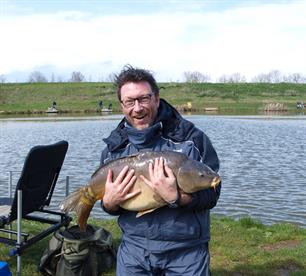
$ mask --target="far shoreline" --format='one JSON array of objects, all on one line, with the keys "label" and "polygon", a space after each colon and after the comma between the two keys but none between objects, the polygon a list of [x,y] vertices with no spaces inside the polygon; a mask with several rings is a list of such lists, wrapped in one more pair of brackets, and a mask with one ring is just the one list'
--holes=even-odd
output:
[{"label": "far shoreline", "polygon": [[[65,114],[63,117],[63,114],[46,114],[45,116],[41,116],[44,114],[26,114],[19,116],[14,116],[18,114],[0,115],[0,122],[11,122],[42,121],[75,121],[98,120],[121,120],[124,116],[120,113],[108,114],[104,115],[98,114],[75,114]],[[284,114],[280,113],[260,114],[234,114],[200,113],[195,113],[189,112],[180,114],[184,117],[200,116],[215,117],[222,117],[240,119],[285,119],[302,120],[306,120],[306,114]]]}]

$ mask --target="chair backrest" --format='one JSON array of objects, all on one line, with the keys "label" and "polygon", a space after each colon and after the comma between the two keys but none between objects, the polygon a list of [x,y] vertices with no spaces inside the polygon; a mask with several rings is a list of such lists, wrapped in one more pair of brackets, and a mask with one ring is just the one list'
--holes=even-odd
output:
[{"label": "chair backrest", "polygon": [[49,205],[57,181],[68,147],[68,141],[61,141],[54,144],[48,145],[39,145],[32,148],[26,157],[21,175],[16,186],[15,196],[13,200],[9,221],[14,221],[17,217],[17,190],[22,190],[22,214],[23,216],[44,207]]}]

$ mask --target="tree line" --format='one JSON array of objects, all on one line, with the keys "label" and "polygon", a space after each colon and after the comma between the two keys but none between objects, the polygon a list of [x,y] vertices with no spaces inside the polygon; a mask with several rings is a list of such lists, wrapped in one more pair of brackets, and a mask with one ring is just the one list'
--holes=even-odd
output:
[{"label": "tree line", "polygon": [[[279,83],[283,82],[290,83],[306,83],[306,76],[299,73],[295,73],[287,75],[283,75],[279,70],[273,70],[267,73],[262,73],[255,76],[251,79],[250,83]],[[208,74],[204,74],[198,71],[187,71],[183,73],[185,83],[204,83],[213,82]],[[232,73],[234,74],[220,76],[216,81],[218,83],[246,83],[248,82],[245,76],[239,73]]]},{"label": "tree line", "polygon": [[[212,82],[221,83],[248,83],[246,82],[255,83],[283,83],[281,82],[290,83],[306,83],[306,76],[300,73],[293,73],[288,75],[284,75],[278,70],[272,70],[267,73],[262,73],[255,76],[249,81],[247,81],[246,77],[239,73],[235,73],[227,75],[225,73],[215,80],[212,79],[209,74],[207,74],[197,71],[187,71],[183,72],[183,82],[188,83],[214,83]],[[50,80],[40,71],[34,71],[30,73],[28,78],[28,82],[32,83],[61,82],[91,82],[91,79],[86,79],[84,75],[79,71],[73,71],[70,77],[66,80],[64,80],[60,77],[55,78],[55,74],[52,74]],[[105,82],[112,82],[114,79],[114,73],[110,73],[106,78],[102,78],[98,81]],[[5,75],[0,75],[0,83],[5,83],[6,80]]]}]

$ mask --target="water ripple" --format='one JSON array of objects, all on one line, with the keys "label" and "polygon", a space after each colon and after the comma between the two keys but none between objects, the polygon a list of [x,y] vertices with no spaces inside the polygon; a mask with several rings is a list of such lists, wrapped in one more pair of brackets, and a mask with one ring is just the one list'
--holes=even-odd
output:
[{"label": "water ripple", "polygon": [[[238,218],[248,216],[258,219],[267,224],[279,222],[292,222],[306,227],[306,145],[306,119],[253,117],[255,118],[210,116],[187,116],[199,128],[206,132],[216,149],[220,159],[220,173],[222,177],[222,192],[217,206],[213,209],[212,213]],[[52,202],[53,206],[58,206],[65,194],[65,176],[70,175],[70,189],[73,190],[84,185],[89,180],[91,175],[99,165],[100,154],[102,149],[105,145],[103,140],[118,123],[119,118],[108,120],[42,121],[0,121],[0,172],[0,195],[7,195],[9,171],[20,171],[27,153],[31,147],[40,144],[52,143],[64,139],[69,141],[69,148]],[[98,217],[108,217],[102,213],[99,203],[94,209],[93,214]],[[17,181],[19,174],[14,172],[13,184]]]}]

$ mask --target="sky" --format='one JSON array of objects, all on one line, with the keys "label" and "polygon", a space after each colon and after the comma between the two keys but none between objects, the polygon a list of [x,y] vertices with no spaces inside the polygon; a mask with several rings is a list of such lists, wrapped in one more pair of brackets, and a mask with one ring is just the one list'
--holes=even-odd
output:
[{"label": "sky", "polygon": [[97,1],[35,0],[0,0],[0,76],[7,82],[27,82],[32,71],[40,71],[49,80],[65,81],[70,78],[73,71],[80,71],[88,81],[106,81],[112,73],[117,73],[127,64],[152,71],[158,82],[183,81],[185,72],[196,71],[209,76],[213,82],[222,76],[238,73],[250,80],[257,75],[278,69],[284,75],[296,73],[306,75],[306,0],[209,0],[141,0],[103,0]]}]

